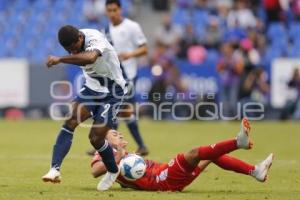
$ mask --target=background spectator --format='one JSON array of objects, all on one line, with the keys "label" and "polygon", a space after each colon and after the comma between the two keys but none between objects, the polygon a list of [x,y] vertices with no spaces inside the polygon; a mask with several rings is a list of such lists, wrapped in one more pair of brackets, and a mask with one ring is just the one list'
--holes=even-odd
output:
[{"label": "background spectator", "polygon": [[172,23],[171,16],[167,14],[163,15],[162,24],[156,29],[155,34],[156,41],[168,46],[171,47],[175,46],[178,42],[182,35],[182,30],[179,26]]},{"label": "background spectator", "polygon": [[234,54],[234,49],[232,44],[230,43],[224,43],[221,48],[221,57],[218,63],[217,68],[220,78],[220,100],[224,105],[224,112],[225,116],[233,115],[232,114],[236,112],[236,108],[238,97],[238,87],[240,80],[240,74],[242,74],[244,68],[244,64],[239,54]]},{"label": "background spectator", "polygon": [[281,119],[286,119],[290,117],[294,117],[292,118],[299,119],[300,117],[300,100],[299,102],[300,96],[300,72],[298,68],[295,68],[293,75],[291,79],[288,83],[288,87],[295,90],[296,94],[295,98],[289,99],[286,104],[282,111],[281,115]]},{"label": "background spectator", "polygon": [[105,0],[86,0],[84,4],[83,11],[85,17],[87,21],[92,23],[96,23],[100,22],[105,15]]},{"label": "background spectator", "polygon": [[250,10],[247,4],[247,1],[243,0],[238,0],[235,2],[234,9],[229,12],[227,22],[229,27],[236,27],[236,26],[244,28],[255,27],[256,25],[256,19],[252,11],[253,10]]}]

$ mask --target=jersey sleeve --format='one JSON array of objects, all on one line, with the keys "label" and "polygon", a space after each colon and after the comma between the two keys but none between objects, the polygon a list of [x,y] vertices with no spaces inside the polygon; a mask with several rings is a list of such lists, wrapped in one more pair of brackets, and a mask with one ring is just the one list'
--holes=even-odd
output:
[{"label": "jersey sleeve", "polygon": [[139,24],[135,23],[134,23],[132,28],[133,34],[132,36],[134,44],[138,47],[139,46],[143,45],[147,43],[147,40]]},{"label": "jersey sleeve", "polygon": [[91,38],[90,39],[87,43],[87,47],[86,47],[85,51],[97,51],[101,54],[99,55],[103,54],[104,51],[106,47],[105,44],[104,39],[103,37],[103,41],[100,35],[98,36],[100,37],[95,37],[95,36]]}]

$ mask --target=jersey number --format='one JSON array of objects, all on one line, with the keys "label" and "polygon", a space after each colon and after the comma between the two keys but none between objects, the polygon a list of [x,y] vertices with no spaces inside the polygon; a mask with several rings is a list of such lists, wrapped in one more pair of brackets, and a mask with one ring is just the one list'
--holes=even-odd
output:
[{"label": "jersey number", "polygon": [[110,104],[105,104],[104,109],[105,110],[101,113],[101,117],[105,118],[105,116],[109,110],[110,106]]}]

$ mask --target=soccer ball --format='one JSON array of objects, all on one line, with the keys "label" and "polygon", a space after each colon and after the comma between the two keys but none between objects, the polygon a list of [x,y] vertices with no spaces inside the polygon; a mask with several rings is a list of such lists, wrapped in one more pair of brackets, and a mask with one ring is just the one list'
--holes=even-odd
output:
[{"label": "soccer ball", "polygon": [[144,160],[141,156],[134,154],[128,154],[121,160],[120,165],[120,172],[123,177],[128,180],[136,180],[140,178],[144,175],[146,168],[146,164]]}]

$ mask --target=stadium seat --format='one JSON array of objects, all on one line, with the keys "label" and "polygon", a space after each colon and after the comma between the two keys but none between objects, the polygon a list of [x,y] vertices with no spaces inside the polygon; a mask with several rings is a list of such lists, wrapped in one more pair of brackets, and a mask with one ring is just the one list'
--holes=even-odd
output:
[{"label": "stadium seat", "polygon": [[225,41],[238,41],[246,37],[246,32],[243,28],[239,28],[238,27],[234,28],[229,28],[225,30],[224,35],[224,37],[223,35]]},{"label": "stadium seat", "polygon": [[183,26],[190,22],[191,18],[189,11],[184,9],[175,8],[172,12],[172,19],[173,23]]},{"label": "stadium seat", "polygon": [[207,52],[206,61],[212,63],[214,63],[214,65],[217,63],[220,57],[220,56],[219,52],[215,49],[208,49]]},{"label": "stadium seat", "polygon": [[192,14],[192,22],[197,28],[197,26],[206,27],[208,20],[208,11],[200,10],[194,10]]},{"label": "stadium seat", "polygon": [[267,35],[268,39],[273,40],[275,40],[281,37],[285,37],[287,36],[285,28],[283,24],[281,23],[271,23],[268,28],[267,33]]},{"label": "stadium seat", "polygon": [[293,22],[295,23],[291,23],[289,29],[289,37],[294,41],[298,38],[300,37],[300,23],[298,22]]},{"label": "stadium seat", "polygon": [[265,70],[266,70],[269,75],[270,73],[271,65],[274,60],[274,59],[282,57],[284,53],[284,49],[280,48],[268,47],[264,55],[263,55],[261,64],[262,64]]},{"label": "stadium seat", "polygon": [[287,56],[293,58],[300,58],[300,47],[298,46],[291,46],[287,51]]},{"label": "stadium seat", "polygon": [[288,46],[288,41],[286,36],[281,36],[283,37],[279,37],[273,40],[271,40],[270,46],[273,48],[277,48],[286,49]]}]

